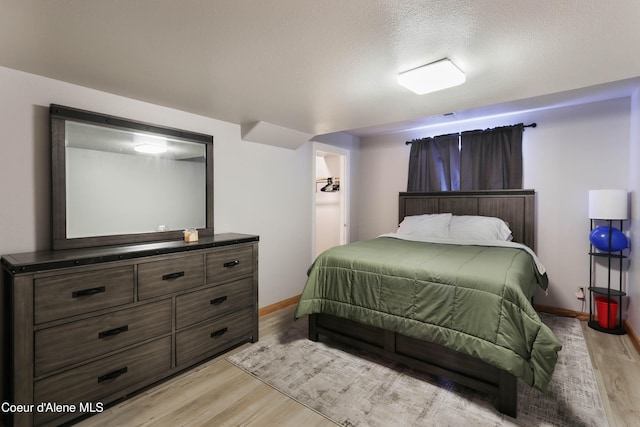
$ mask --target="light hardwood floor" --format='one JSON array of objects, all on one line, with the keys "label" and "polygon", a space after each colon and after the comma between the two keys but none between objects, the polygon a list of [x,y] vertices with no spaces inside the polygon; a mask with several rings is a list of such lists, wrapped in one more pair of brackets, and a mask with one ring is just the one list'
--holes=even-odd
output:
[{"label": "light hardwood floor", "polygon": [[[280,393],[237,368],[225,360],[227,354],[202,364],[195,369],[159,385],[79,423],[81,427],[104,426],[306,426],[335,426],[331,421]],[[611,427],[640,426],[640,411],[637,404],[640,400],[640,356],[627,336],[608,335],[591,330],[583,321],[583,328],[604,405]],[[260,337],[264,338],[287,328],[293,321],[293,307],[288,307],[260,318]],[[246,344],[233,351],[239,351],[251,344]]]},{"label": "light hardwood floor", "polygon": [[582,328],[590,355],[600,394],[611,427],[640,426],[640,356],[628,335],[619,336],[602,333],[589,328],[586,323],[582,321]]},{"label": "light hardwood floor", "polygon": [[[276,426],[303,426],[307,427],[334,426],[336,425],[321,415],[275,390],[226,361],[226,357],[251,345],[247,343],[230,352],[209,361],[186,373],[176,377],[83,421],[77,425],[82,427],[105,426],[217,426],[253,426],[257,427]],[[287,329],[293,322],[294,305],[259,318],[259,333],[261,339]]]}]

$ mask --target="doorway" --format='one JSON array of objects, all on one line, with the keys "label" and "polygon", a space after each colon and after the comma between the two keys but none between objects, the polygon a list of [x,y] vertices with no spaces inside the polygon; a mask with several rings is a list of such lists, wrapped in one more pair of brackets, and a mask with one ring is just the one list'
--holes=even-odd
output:
[{"label": "doorway", "polygon": [[323,251],[332,247],[348,243],[348,200],[349,194],[348,159],[349,151],[344,149],[325,144],[314,142],[313,154],[314,158],[313,189],[313,218],[312,249],[313,259]]}]

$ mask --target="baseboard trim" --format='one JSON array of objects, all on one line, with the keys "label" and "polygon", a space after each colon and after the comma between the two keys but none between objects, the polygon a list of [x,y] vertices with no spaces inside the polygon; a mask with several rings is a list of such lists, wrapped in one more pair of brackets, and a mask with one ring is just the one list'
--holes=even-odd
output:
[{"label": "baseboard trim", "polygon": [[580,312],[572,310],[555,307],[534,304],[534,308],[536,311],[550,314],[565,317],[569,317],[576,318],[582,321],[589,321],[589,314],[584,312]]},{"label": "baseboard trim", "polygon": [[624,324],[627,332],[634,346],[638,352],[639,355],[640,353],[640,338],[634,330],[628,320],[624,320]]},{"label": "baseboard trim", "polygon": [[288,307],[298,303],[301,296],[301,294],[294,296],[278,302],[274,304],[260,308],[259,311],[259,317],[262,317],[266,315]]}]

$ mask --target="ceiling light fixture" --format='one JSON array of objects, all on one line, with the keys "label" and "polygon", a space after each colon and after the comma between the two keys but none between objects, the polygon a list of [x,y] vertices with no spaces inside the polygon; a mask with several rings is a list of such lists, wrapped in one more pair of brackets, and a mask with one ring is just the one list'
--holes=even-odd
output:
[{"label": "ceiling light fixture", "polygon": [[397,80],[399,84],[420,95],[440,90],[459,85],[465,82],[466,78],[463,72],[458,68],[448,59],[443,59],[438,61],[403,72],[399,74]]}]

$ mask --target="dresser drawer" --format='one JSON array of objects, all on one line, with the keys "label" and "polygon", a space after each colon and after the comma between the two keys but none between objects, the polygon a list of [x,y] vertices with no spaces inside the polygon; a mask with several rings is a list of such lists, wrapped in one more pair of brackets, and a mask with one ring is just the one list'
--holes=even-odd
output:
[{"label": "dresser drawer", "polygon": [[245,248],[226,249],[209,253],[207,255],[206,262],[207,284],[217,284],[236,279],[242,278],[252,274],[254,268],[253,247],[243,247]]},{"label": "dresser drawer", "polygon": [[138,296],[140,300],[181,291],[190,288],[204,285],[204,266],[203,255],[193,255],[167,259],[146,263],[142,263],[138,265]]},{"label": "dresser drawer", "polygon": [[243,279],[212,288],[194,292],[176,297],[176,328],[180,329],[185,327],[211,318],[218,317],[224,314],[253,304],[253,277]]},{"label": "dresser drawer", "polygon": [[133,285],[134,273],[133,266],[120,267],[79,273],[74,273],[35,279],[34,283],[35,323],[38,324],[53,320],[90,312],[100,309],[116,306],[133,302]]},{"label": "dresser drawer", "polygon": [[[162,374],[171,368],[171,337],[165,337],[160,339],[122,352],[117,354],[35,382],[34,387],[34,402],[54,402],[60,404],[75,404],[98,401],[102,398],[134,385]],[[63,414],[49,413],[35,413],[35,420],[38,424]]]},{"label": "dresser drawer", "polygon": [[74,364],[138,342],[171,332],[171,299],[157,302],[72,322],[58,326],[41,330],[35,332],[35,375],[38,376],[62,367]]},{"label": "dresser drawer", "polygon": [[252,335],[252,328],[255,311],[253,308],[248,308],[236,312],[217,320],[203,324],[198,325],[177,333],[176,340],[176,365],[183,366],[197,362],[206,357],[211,356],[224,350],[231,346],[239,343],[246,339],[247,341]]}]

